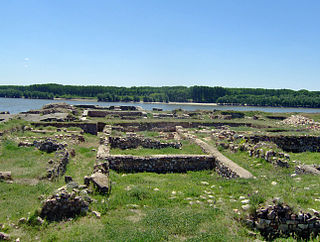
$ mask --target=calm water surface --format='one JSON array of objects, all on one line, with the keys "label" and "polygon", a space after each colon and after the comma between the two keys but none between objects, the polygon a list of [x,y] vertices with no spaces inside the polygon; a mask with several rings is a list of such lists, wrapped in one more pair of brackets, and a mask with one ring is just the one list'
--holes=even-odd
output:
[{"label": "calm water surface", "polygon": [[40,109],[44,105],[50,103],[64,102],[75,105],[80,104],[87,104],[104,106],[121,105],[140,106],[146,110],[151,110],[155,107],[168,111],[180,108],[184,110],[192,111],[197,110],[215,110],[213,109],[222,110],[249,111],[260,111],[277,113],[286,112],[295,112],[316,113],[320,113],[320,109],[312,108],[290,108],[268,107],[228,106],[197,105],[175,104],[170,104],[162,103],[164,104],[144,103],[134,103],[112,102],[81,101],[65,100],[66,101],[56,100],[32,99],[10,98],[0,98],[0,111],[8,111],[13,114],[34,109]]}]

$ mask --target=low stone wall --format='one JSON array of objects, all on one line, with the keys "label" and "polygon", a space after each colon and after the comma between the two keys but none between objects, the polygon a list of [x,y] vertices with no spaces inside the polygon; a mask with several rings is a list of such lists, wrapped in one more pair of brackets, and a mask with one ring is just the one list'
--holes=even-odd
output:
[{"label": "low stone wall", "polygon": [[222,111],[221,114],[224,115],[230,115],[232,119],[235,118],[244,118],[245,114],[241,112],[229,111]]},{"label": "low stone wall", "polygon": [[[89,209],[89,204],[91,200],[85,198],[80,195],[81,193],[79,189],[76,189],[76,193],[74,188],[70,194],[64,187],[55,194],[46,199],[43,203],[40,213],[40,218],[46,218],[49,222],[56,221],[60,221],[64,219],[72,218],[86,213]],[[78,186],[75,188],[79,188]]]},{"label": "low stone wall", "polygon": [[270,241],[275,239],[279,237],[288,237],[292,235],[299,240],[309,240],[312,235],[317,236],[320,231],[320,222],[319,213],[316,211],[313,217],[310,213],[306,213],[300,212],[299,214],[295,214],[290,206],[279,204],[271,205],[267,207],[258,209],[252,217],[248,221],[248,225],[258,230],[266,240]]},{"label": "low stone wall", "polygon": [[119,155],[114,155],[106,158],[106,162],[109,163],[109,168],[116,171],[129,172],[154,172],[158,173],[181,172],[206,170],[215,169],[215,161],[212,156],[202,155],[158,155],[146,157],[139,156]]},{"label": "low stone wall", "polygon": [[97,123],[91,123],[73,122],[33,122],[32,125],[34,125],[36,127],[42,126],[46,127],[47,126],[51,126],[59,128],[78,127],[82,129],[85,133],[89,133],[95,135],[97,135],[98,130],[98,126]]},{"label": "low stone wall", "polygon": [[139,111],[117,111],[99,110],[88,110],[88,114],[86,114],[90,117],[105,117],[108,115],[118,116],[123,117],[123,116],[128,117],[135,116],[140,117],[145,116],[145,112]]},{"label": "low stone wall", "polygon": [[299,153],[308,151],[313,152],[320,152],[320,137],[316,136],[262,136],[256,135],[254,136],[247,137],[247,138],[250,142],[257,143],[261,141],[271,142],[275,143],[278,147],[287,152]]},{"label": "low stone wall", "polygon": [[81,108],[91,109],[95,109],[102,110],[100,109],[107,110],[112,110],[116,109],[124,111],[129,110],[134,111],[143,109],[139,106],[131,106],[127,105],[115,106],[104,107],[106,106],[92,105],[82,104],[80,105],[74,105],[74,107]]},{"label": "low stone wall", "polygon": [[172,142],[168,143],[162,142],[148,138],[136,137],[113,137],[109,136],[109,141],[111,148],[115,148],[126,149],[138,148],[140,146],[144,147],[142,148],[159,149],[171,147],[172,148],[179,149],[182,147],[181,143],[176,143]]},{"label": "low stone wall", "polygon": [[65,150],[58,150],[55,155],[55,161],[51,160],[49,164],[50,166],[47,170],[47,178],[50,180],[52,180],[61,176],[66,172],[66,168],[69,161],[69,153],[68,151],[64,149]]},{"label": "low stone wall", "polygon": [[127,122],[115,123],[114,125],[122,128],[122,131],[126,131],[135,132],[150,130],[159,130],[163,131],[174,132],[176,131],[175,127],[180,126],[184,128],[198,128],[199,126],[212,127],[217,127],[228,126],[233,127],[246,126],[260,128],[271,128],[268,126],[262,126],[256,125],[249,123],[243,123],[223,122],[225,123],[218,122],[220,123],[214,122],[188,122],[178,121],[180,122],[174,121],[170,122],[166,121],[159,121],[157,122]]},{"label": "low stone wall", "polygon": [[253,178],[253,176],[250,172],[243,168],[238,165],[226,157],[221,153],[214,147],[211,146],[205,142],[197,138],[193,135],[185,133],[182,127],[177,126],[176,128],[178,133],[182,137],[191,141],[200,146],[202,150],[206,153],[211,155],[214,159],[216,164],[215,169],[217,173],[224,177],[229,178]]}]

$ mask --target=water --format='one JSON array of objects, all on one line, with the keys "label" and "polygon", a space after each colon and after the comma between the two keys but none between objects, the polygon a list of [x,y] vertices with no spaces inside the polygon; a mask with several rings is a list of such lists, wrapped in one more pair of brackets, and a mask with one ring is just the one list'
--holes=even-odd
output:
[{"label": "water", "polygon": [[69,104],[77,105],[82,104],[87,104],[104,106],[121,105],[140,106],[146,110],[151,110],[155,107],[168,111],[181,108],[181,109],[190,111],[201,110],[215,110],[213,109],[222,110],[249,111],[260,111],[276,113],[291,112],[319,113],[320,113],[320,108],[291,108],[269,107],[263,107],[241,106],[224,106],[205,104],[201,105],[191,104],[169,104],[163,103],[159,104],[151,103],[135,103],[113,102],[107,102],[85,101],[63,100],[65,101],[57,100],[35,99],[7,98],[0,98],[0,111],[8,111],[13,114],[34,109],[40,109],[44,105],[50,103],[65,102]]}]

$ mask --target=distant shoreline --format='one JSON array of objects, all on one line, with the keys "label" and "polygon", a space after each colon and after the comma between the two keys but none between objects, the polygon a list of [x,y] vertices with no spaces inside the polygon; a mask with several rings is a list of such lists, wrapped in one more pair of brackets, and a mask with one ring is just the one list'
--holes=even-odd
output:
[{"label": "distant shoreline", "polygon": [[69,101],[88,101],[97,102],[99,101],[95,98],[93,99],[87,98],[54,98],[53,100]]}]

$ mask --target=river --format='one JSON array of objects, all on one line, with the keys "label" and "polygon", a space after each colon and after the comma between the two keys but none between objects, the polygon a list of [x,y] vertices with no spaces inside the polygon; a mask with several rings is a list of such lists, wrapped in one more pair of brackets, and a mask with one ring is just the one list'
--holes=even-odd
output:
[{"label": "river", "polygon": [[8,111],[12,114],[27,111],[33,109],[40,109],[44,105],[50,103],[65,102],[69,104],[77,105],[82,104],[87,104],[104,106],[121,105],[125,105],[140,106],[146,110],[152,110],[152,108],[161,108],[164,110],[168,111],[181,108],[181,109],[190,111],[199,110],[224,110],[247,111],[260,111],[276,113],[293,112],[316,113],[320,113],[320,108],[293,108],[271,107],[242,106],[227,106],[207,104],[195,104],[159,103],[135,103],[113,102],[100,102],[88,100],[83,100],[79,101],[73,100],[58,100],[36,99],[9,98],[0,98],[0,111]]}]

